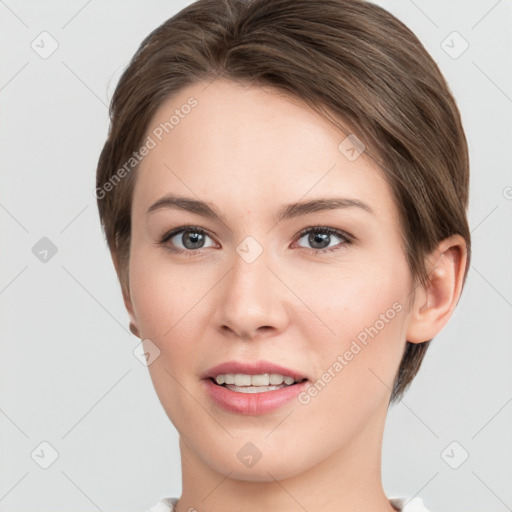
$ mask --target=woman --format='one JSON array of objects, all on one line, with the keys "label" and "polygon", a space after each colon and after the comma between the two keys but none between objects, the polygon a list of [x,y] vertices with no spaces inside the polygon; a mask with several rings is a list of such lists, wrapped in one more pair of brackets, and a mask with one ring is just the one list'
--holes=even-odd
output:
[{"label": "woman", "polygon": [[162,499],[150,510],[162,512],[256,510],[362,511],[426,511],[421,498],[388,498],[383,491],[380,466],[383,430],[389,404],[399,400],[419,369],[429,343],[448,322],[462,291],[470,261],[470,235],[466,216],[469,176],[467,145],[457,106],[438,68],[416,37],[398,20],[378,6],[358,0],[198,0],[164,23],[146,38],[121,77],[111,102],[111,129],[98,163],[96,192],[101,221],[120,282],[132,333],[141,338],[153,384],[167,415],[180,434],[182,497]]}]

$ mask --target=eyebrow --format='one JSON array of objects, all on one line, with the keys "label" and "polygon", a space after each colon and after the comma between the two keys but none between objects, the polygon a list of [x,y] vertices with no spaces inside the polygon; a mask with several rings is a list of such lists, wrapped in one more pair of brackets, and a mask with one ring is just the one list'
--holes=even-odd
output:
[{"label": "eyebrow", "polygon": [[[283,205],[279,208],[276,218],[277,222],[317,212],[338,209],[358,208],[375,216],[375,213],[369,205],[357,199],[338,197],[328,197],[326,198],[320,198],[308,201],[292,203]],[[177,196],[170,194],[159,199],[148,208],[146,214],[163,209],[175,209],[184,210],[214,220],[218,220],[226,224],[224,216],[210,203],[182,196]]]}]

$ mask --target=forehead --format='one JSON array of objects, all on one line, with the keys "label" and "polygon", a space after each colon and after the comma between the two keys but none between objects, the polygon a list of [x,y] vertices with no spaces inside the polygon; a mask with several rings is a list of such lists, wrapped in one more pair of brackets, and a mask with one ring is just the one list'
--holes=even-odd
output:
[{"label": "forehead", "polygon": [[389,188],[381,172],[364,153],[357,157],[359,148],[355,145],[355,151],[346,153],[353,140],[304,103],[300,99],[268,87],[245,86],[225,80],[216,80],[211,83],[197,83],[182,90],[162,104],[149,124],[145,139],[151,139],[151,149],[139,165],[134,196],[134,208],[146,208],[166,193],[184,194],[224,205],[241,211],[320,196],[337,195],[356,198],[370,204],[378,215],[396,217],[396,212]]}]

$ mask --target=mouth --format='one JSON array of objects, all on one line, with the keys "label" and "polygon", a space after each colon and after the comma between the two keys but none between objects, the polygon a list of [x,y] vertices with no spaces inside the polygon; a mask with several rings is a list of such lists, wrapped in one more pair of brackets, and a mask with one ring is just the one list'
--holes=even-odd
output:
[{"label": "mouth", "polygon": [[230,361],[219,364],[204,372],[201,376],[205,392],[216,405],[232,413],[254,415],[270,413],[291,403],[293,399],[307,388],[309,379],[303,374],[298,371],[266,361]]},{"label": "mouth", "polygon": [[[299,381],[294,380],[277,384],[271,384],[278,380],[275,374],[257,374],[253,375],[243,374],[235,374],[233,379],[228,375],[219,374],[216,378],[208,377],[203,379],[205,393],[211,399],[214,404],[231,413],[246,415],[262,415],[271,413],[292,403],[295,398],[306,390],[308,383],[308,378],[303,378]],[[261,385],[263,378],[268,379],[269,385]],[[253,377],[257,385],[253,385]],[[235,383],[229,384],[234,379]],[[243,385],[238,384],[241,380]],[[227,381],[223,382],[224,377]]]}]

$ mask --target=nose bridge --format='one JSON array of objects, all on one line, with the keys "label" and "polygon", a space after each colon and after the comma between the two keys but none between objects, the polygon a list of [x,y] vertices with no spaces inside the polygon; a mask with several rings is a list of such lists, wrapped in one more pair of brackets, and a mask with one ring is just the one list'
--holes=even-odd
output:
[{"label": "nose bridge", "polygon": [[233,263],[232,270],[229,277],[229,288],[226,300],[230,300],[230,298],[238,299],[237,302],[240,309],[246,307],[260,309],[264,303],[260,304],[264,298],[269,299],[268,287],[270,286],[269,278],[271,274],[267,267],[269,262],[269,251],[264,249],[262,245],[252,236],[247,236],[235,249],[236,254],[233,257]]},{"label": "nose bridge", "polygon": [[217,311],[220,324],[228,327],[240,336],[249,337],[253,336],[259,328],[266,327],[282,328],[283,310],[279,305],[279,290],[273,274],[267,267],[271,266],[270,254],[254,237],[248,236],[236,248],[231,269],[225,278],[225,282]]}]

